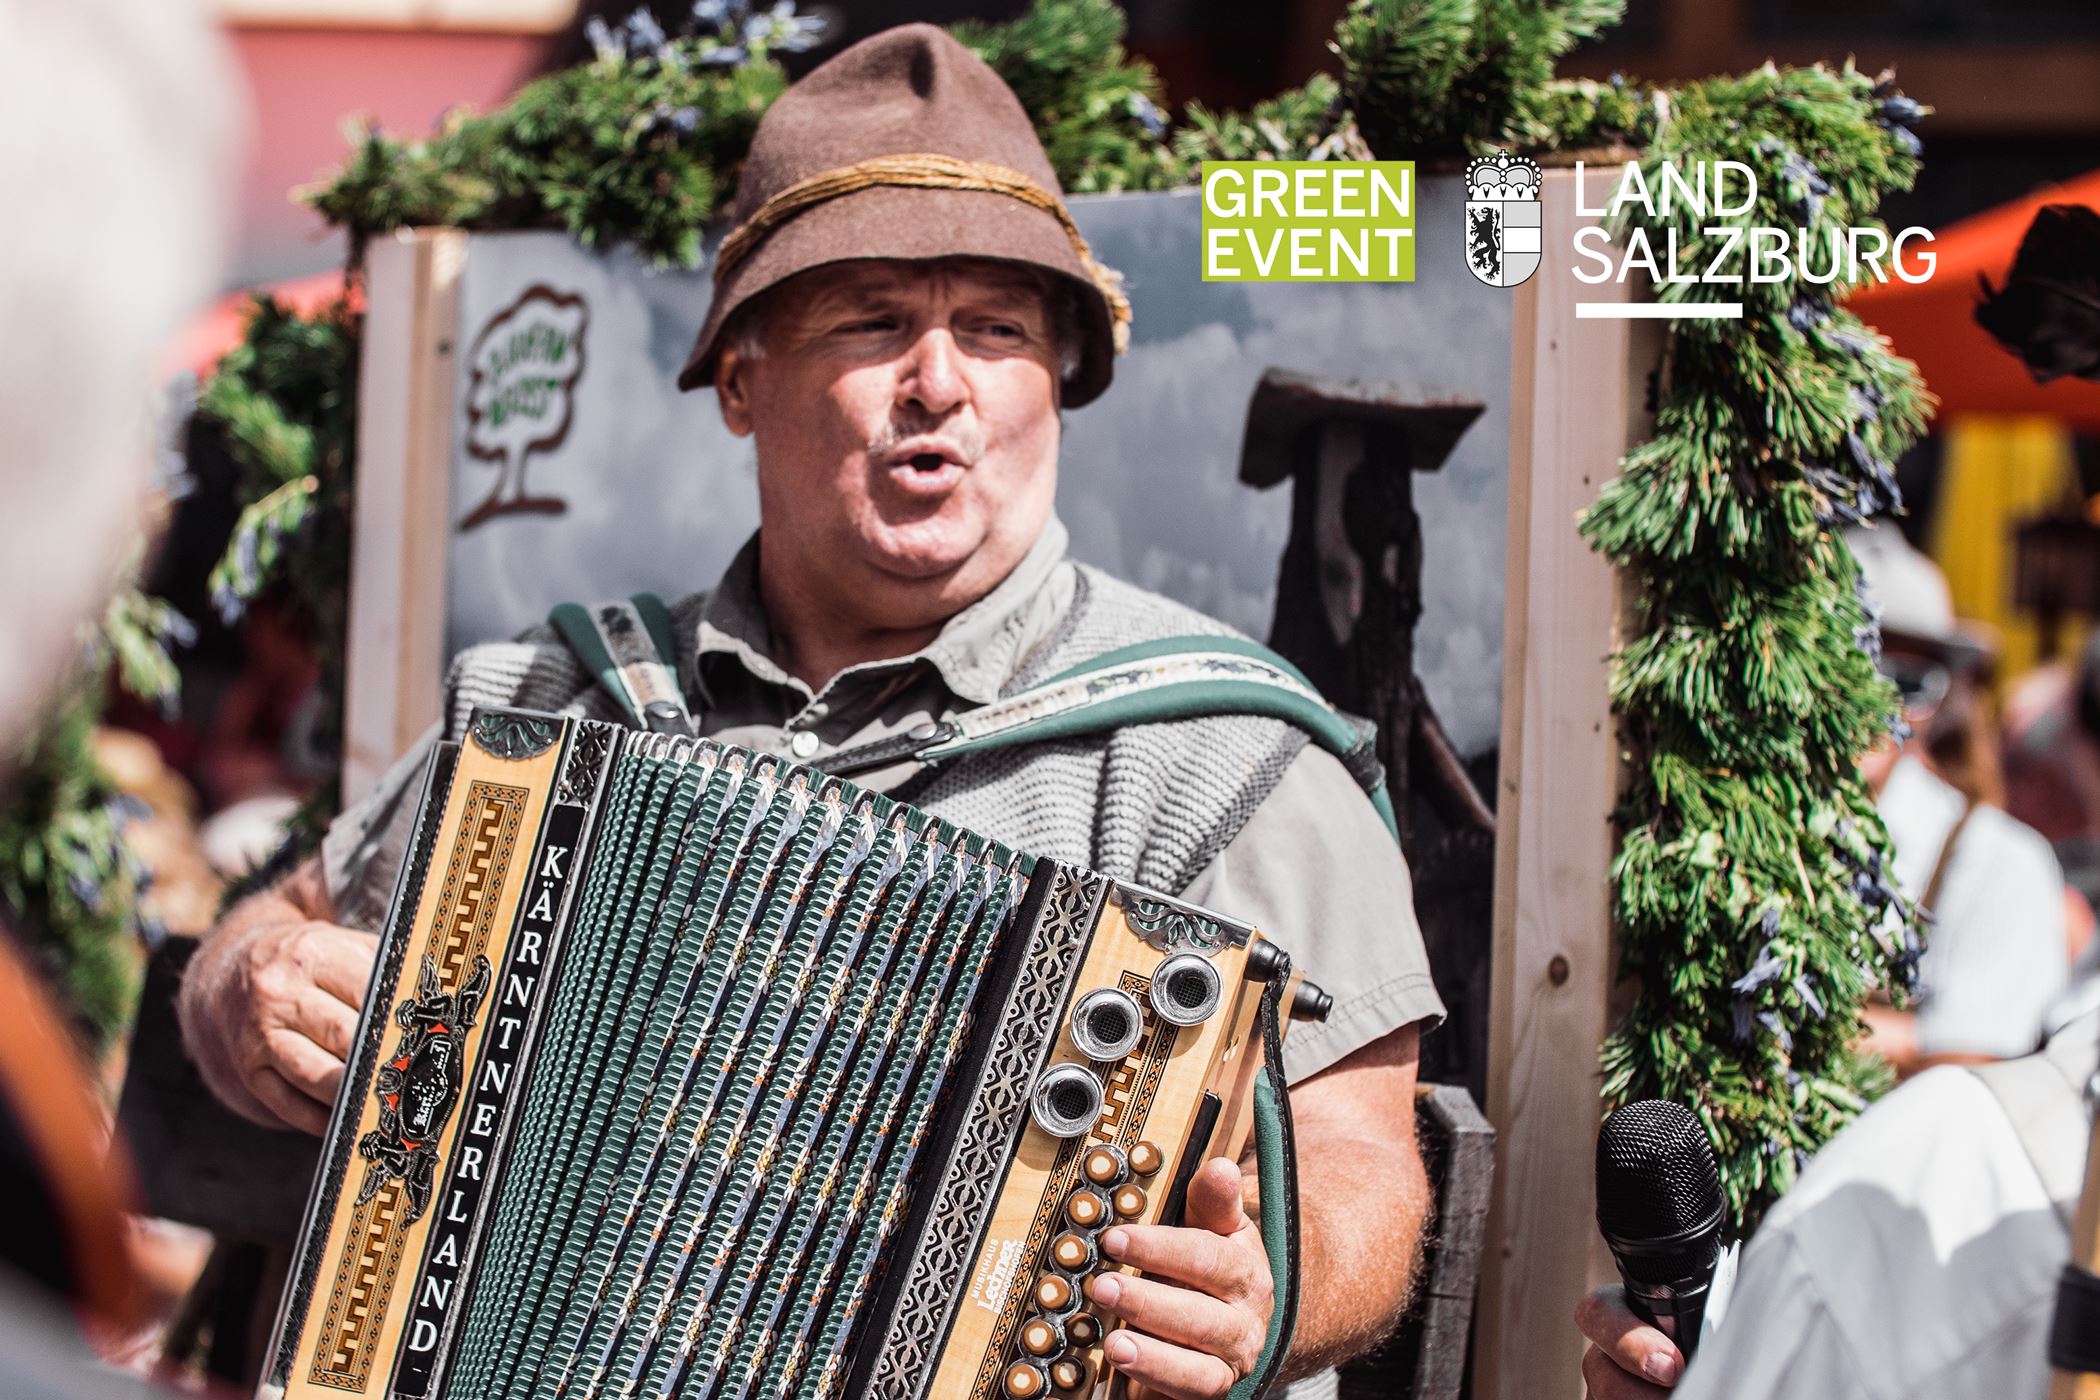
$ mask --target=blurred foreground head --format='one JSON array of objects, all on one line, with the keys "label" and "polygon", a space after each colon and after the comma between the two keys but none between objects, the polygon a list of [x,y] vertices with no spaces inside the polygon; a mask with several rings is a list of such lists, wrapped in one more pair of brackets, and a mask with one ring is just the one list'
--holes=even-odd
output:
[{"label": "blurred foreground head", "polygon": [[151,484],[156,362],[172,333],[215,287],[230,197],[237,82],[203,7],[188,0],[0,0],[0,190],[7,192],[0,218],[0,772],[72,656],[79,626],[104,600],[138,526]]},{"label": "blurred foreground head", "polygon": [[[0,377],[0,801],[11,754],[74,659],[81,626],[105,598],[139,531],[152,482],[156,361],[170,334],[214,287],[227,203],[234,79],[208,21],[194,0],[0,0]],[[105,1123],[72,1043],[26,965],[0,938],[0,1192],[9,1204],[0,1231],[0,1306],[17,1305],[36,1283],[70,1300],[99,1335],[129,1324],[135,1299],[123,1235],[124,1175],[101,1149]],[[0,1327],[0,1394],[88,1396],[109,1393],[51,1328]]]}]

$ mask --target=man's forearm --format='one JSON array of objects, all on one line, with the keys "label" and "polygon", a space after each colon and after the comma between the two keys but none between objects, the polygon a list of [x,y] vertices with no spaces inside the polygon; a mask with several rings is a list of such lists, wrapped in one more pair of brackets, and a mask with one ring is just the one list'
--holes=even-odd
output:
[{"label": "man's forearm", "polygon": [[1286,1378],[1310,1375],[1366,1351],[1389,1333],[1409,1302],[1431,1202],[1426,1175],[1415,1153],[1396,1154],[1384,1141],[1323,1137],[1313,1153],[1300,1149],[1298,1173],[1301,1230],[1300,1307]]}]

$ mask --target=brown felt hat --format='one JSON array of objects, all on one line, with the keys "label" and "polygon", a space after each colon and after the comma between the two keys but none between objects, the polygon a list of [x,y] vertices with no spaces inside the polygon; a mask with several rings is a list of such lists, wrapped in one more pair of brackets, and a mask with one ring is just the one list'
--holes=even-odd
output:
[{"label": "brown felt hat", "polygon": [[1064,207],[1061,189],[1029,119],[1013,93],[988,65],[935,25],[909,24],[867,38],[812,71],[774,103],[761,120],[742,171],[729,231],[717,255],[714,299],[692,354],[678,379],[681,390],[712,383],[723,325],[742,304],[786,279],[819,266],[847,260],[979,257],[1032,264],[1070,279],[1079,290],[1081,354],[1062,396],[1067,407],[1089,402],[1107,388],[1130,315],[1113,273],[1097,264]]}]

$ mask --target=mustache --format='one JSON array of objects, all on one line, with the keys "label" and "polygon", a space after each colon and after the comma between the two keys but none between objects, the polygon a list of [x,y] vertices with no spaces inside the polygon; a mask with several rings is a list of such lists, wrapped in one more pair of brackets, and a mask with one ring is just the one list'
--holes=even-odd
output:
[{"label": "mustache", "polygon": [[914,438],[931,437],[953,452],[967,466],[972,466],[984,454],[985,446],[982,431],[973,424],[965,423],[942,424],[930,415],[902,414],[893,417],[868,443],[867,452],[873,458],[886,461],[900,446]]}]

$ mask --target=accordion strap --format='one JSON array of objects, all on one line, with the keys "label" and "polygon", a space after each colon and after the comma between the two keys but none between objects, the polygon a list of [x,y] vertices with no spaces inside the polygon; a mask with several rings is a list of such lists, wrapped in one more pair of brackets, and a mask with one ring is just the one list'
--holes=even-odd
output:
[{"label": "accordion strap", "polygon": [[1340,760],[1364,790],[1389,831],[1397,831],[1370,725],[1335,710],[1294,666],[1264,646],[1234,637],[1183,635],[1113,650],[1014,694],[936,724],[923,725],[903,735],[842,751],[823,763],[825,771],[841,777],[908,759],[936,764],[986,750],[1094,734],[1130,725],[1232,714],[1259,715],[1291,724]]},{"label": "accordion strap", "polygon": [[1290,979],[1289,959],[1279,952],[1279,964],[1265,987],[1258,1018],[1264,1058],[1253,1084],[1254,1140],[1259,1191],[1260,1227],[1272,1277],[1272,1307],[1264,1349],[1253,1371],[1230,1389],[1229,1400],[1258,1400],[1272,1389],[1290,1348],[1298,1311],[1300,1256],[1299,1211],[1292,1114],[1281,1054],[1281,1028],[1285,1013],[1282,1000]]},{"label": "accordion strap", "polygon": [[[826,773],[843,778],[904,761],[937,764],[994,749],[1102,733],[1129,725],[1225,715],[1258,715],[1291,724],[1340,761],[1363,789],[1390,834],[1398,832],[1371,725],[1329,705],[1302,672],[1267,647],[1236,637],[1190,635],[1156,640],[1110,651],[1012,695],[948,719],[835,753],[821,764]],[[594,608],[564,602],[550,612],[549,621],[635,725],[656,732],[690,735],[698,732],[668,657],[676,656],[668,614],[660,598],[646,593]]]},{"label": "accordion strap", "polygon": [[654,732],[688,736],[698,733],[670,659],[676,655],[668,612],[657,594],[638,593],[628,599],[591,608],[574,603],[561,603],[549,612],[548,619],[577,657],[626,713],[631,724]]}]

